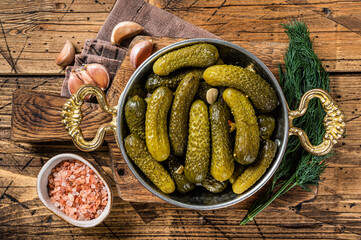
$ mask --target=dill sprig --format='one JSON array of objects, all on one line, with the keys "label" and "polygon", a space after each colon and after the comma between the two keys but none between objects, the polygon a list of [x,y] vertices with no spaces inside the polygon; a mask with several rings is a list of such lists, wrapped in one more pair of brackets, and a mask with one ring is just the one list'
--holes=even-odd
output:
[{"label": "dill sprig", "polygon": [[[330,91],[329,78],[327,73],[323,67],[321,62],[313,50],[313,41],[310,39],[308,27],[304,22],[292,21],[287,24],[282,24],[289,39],[289,45],[284,58],[285,64],[284,69],[279,65],[280,82],[288,104],[291,109],[296,109],[303,94],[309,90],[316,88],[321,88]],[[324,160],[332,155],[319,156],[313,155],[304,150],[301,145],[297,136],[290,136],[286,151],[282,161],[274,176],[270,187],[267,192],[250,207],[247,214],[241,222],[241,225],[245,225],[278,197],[282,195],[297,185],[302,187],[305,191],[311,191],[309,185],[318,185],[320,181],[320,176],[328,165]],[[323,124],[323,120],[325,113],[321,104],[318,100],[314,99],[309,102],[308,110],[304,116],[294,120],[293,125],[306,131],[312,144],[317,145],[321,143],[325,132]]]}]

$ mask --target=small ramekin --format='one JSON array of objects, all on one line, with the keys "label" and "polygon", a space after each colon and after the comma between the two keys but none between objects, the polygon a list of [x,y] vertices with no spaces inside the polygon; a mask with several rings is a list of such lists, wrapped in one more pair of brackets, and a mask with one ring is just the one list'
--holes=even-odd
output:
[{"label": "small ramekin", "polygon": [[[51,211],[59,217],[69,223],[75,226],[79,227],[88,228],[93,227],[99,224],[105,220],[109,214],[111,209],[113,198],[112,191],[109,184],[99,171],[88,161],[81,157],[74,154],[66,153],[57,155],[52,158],[43,166],[38,175],[37,180],[37,190],[38,196],[44,205]],[[78,160],[82,162],[91,168],[98,176],[103,182],[107,190],[108,196],[108,202],[102,213],[96,218],[91,220],[85,221],[76,220],[68,216],[58,208],[54,206],[50,199],[47,186],[48,182],[48,176],[50,175],[51,171],[56,165],[65,160],[74,160],[72,159]]]}]

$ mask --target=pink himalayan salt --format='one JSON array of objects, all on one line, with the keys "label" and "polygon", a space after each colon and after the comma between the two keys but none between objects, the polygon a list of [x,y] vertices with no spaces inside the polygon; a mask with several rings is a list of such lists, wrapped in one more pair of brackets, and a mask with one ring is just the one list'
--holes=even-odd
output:
[{"label": "pink himalayan salt", "polygon": [[108,202],[108,194],[104,184],[91,168],[80,161],[76,160],[64,160],[52,169],[51,173],[48,178],[48,188],[50,199],[56,208],[57,207],[68,216],[78,220],[90,220],[99,216],[103,211]]}]

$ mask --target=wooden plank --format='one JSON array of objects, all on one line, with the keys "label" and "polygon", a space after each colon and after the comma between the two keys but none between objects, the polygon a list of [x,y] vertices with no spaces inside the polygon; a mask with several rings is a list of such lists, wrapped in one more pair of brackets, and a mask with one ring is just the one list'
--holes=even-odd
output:
[{"label": "wooden plank", "polygon": [[355,72],[360,70],[360,49],[352,48],[353,43],[360,43],[360,14],[354,14],[360,12],[361,6],[360,1],[287,1],[283,0],[277,1],[264,0],[266,1],[249,2],[234,0],[221,2],[204,0],[194,1],[174,1],[168,2],[153,0],[152,2],[197,26],[209,31],[226,40],[240,45],[253,53],[272,69],[276,70],[277,63],[283,62],[283,54],[288,42],[287,38],[280,24],[296,18],[305,22],[309,26],[312,37],[316,37],[315,46],[316,53],[324,62],[329,72]]},{"label": "wooden plank", "polygon": [[[3,232],[5,239],[16,233],[18,237],[36,237],[40,235],[44,237],[59,236],[63,239],[80,238],[94,238],[98,236],[114,238],[147,239],[152,237],[156,239],[215,239],[242,239],[261,238],[272,239],[290,238],[297,239],[333,239],[337,238],[346,239],[359,239],[360,231],[359,226],[353,226],[348,222],[353,214],[355,220],[359,213],[358,205],[360,201],[355,202],[356,206],[350,208],[348,204],[346,208],[341,204],[333,205],[335,199],[334,193],[325,191],[312,202],[303,202],[297,213],[295,206],[301,203],[299,196],[300,190],[296,189],[285,196],[279,199],[256,218],[257,225],[253,222],[245,226],[239,226],[239,222],[244,215],[246,211],[239,207],[210,211],[197,211],[180,208],[168,204],[152,203],[131,203],[123,201],[116,196],[111,214],[106,220],[104,224],[86,231],[70,226],[54,215],[42,205],[36,195],[36,176],[43,163],[58,151],[51,153],[43,150],[36,153],[0,154],[0,158],[4,159],[0,163],[0,193],[3,197],[0,206],[0,228]],[[80,154],[87,159],[96,161],[100,165],[106,168],[110,159],[104,156],[105,152],[93,153],[83,153],[68,145],[63,145],[69,148],[69,152]],[[321,212],[318,208],[327,207],[328,204],[329,209]],[[348,194],[342,197],[349,198]],[[317,208],[309,208],[316,205]],[[361,171],[357,167],[356,171]]]},{"label": "wooden plank", "polygon": [[[166,1],[158,1],[152,0],[153,4],[162,6],[168,11],[196,25],[217,35],[225,40],[238,44],[255,54],[271,68],[273,72],[277,73],[277,64],[283,61],[283,54],[288,41],[280,24],[295,18],[305,21],[310,28],[312,37],[317,37],[315,44],[316,51],[330,72],[359,72],[361,63],[361,49],[351,47],[361,44],[359,21],[361,3],[357,1],[306,1],[279,1],[273,2],[269,0],[252,3],[241,1],[226,1],[222,6],[222,2],[201,0],[193,2],[188,0],[178,1],[172,1],[165,7]],[[16,1],[3,1],[0,6],[0,17],[4,31],[0,31],[0,40],[2,56],[0,58],[0,74],[16,74],[15,70],[19,74],[57,74],[64,75],[63,71],[54,64],[54,60],[67,39],[71,40],[80,53],[85,39],[95,37],[105,19],[115,0],[98,1],[90,2],[86,0],[76,1],[71,5],[72,0],[62,1],[30,1],[20,4]],[[16,62],[15,69],[11,65]]]},{"label": "wooden plank", "polygon": [[62,48],[67,39],[72,41],[79,53],[82,49],[85,39],[94,38],[104,22],[116,0],[89,1],[85,0],[74,1],[70,0],[61,1],[57,0],[45,1],[40,0],[32,1],[24,1],[18,0],[14,1],[0,1],[0,18],[1,22],[0,39],[0,48],[2,55],[0,58],[0,74],[56,74],[64,75],[64,73],[53,61]]}]

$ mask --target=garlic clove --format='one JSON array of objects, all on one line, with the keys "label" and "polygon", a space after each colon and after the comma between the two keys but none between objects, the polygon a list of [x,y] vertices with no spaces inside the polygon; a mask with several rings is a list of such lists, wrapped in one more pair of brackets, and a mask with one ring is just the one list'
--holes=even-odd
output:
[{"label": "garlic clove", "polygon": [[94,64],[88,64],[84,66],[86,70],[91,77],[96,83],[96,85],[104,91],[104,90],[108,88],[110,81],[110,76],[109,72],[106,67],[100,64],[92,63]]},{"label": "garlic clove", "polygon": [[207,102],[210,104],[214,103],[217,99],[218,95],[218,91],[219,92],[217,88],[211,88],[207,91],[206,96]]},{"label": "garlic clove", "polygon": [[86,69],[84,69],[86,68],[82,69],[78,71],[77,72],[78,77],[85,83],[83,84],[90,84],[94,86],[98,86],[97,83],[92,77]]},{"label": "garlic clove", "polygon": [[75,48],[72,43],[68,40],[66,40],[66,42],[63,48],[55,60],[56,64],[62,67],[66,67],[67,66],[73,62],[75,57]]},{"label": "garlic clove", "polygon": [[76,70],[72,70],[69,76],[68,81],[68,88],[70,93],[73,94],[78,90],[80,86],[84,84],[84,80],[83,82],[78,76],[76,72]]},{"label": "garlic clove", "polygon": [[129,21],[125,21],[117,24],[113,29],[111,37],[111,42],[114,44],[119,45],[124,39],[132,37],[142,32],[144,29],[142,26],[134,22]]},{"label": "garlic clove", "polygon": [[130,53],[130,61],[133,67],[136,68],[140,65],[152,54],[153,46],[153,41],[151,40],[147,40],[145,41],[140,42],[136,44],[135,44]]}]

